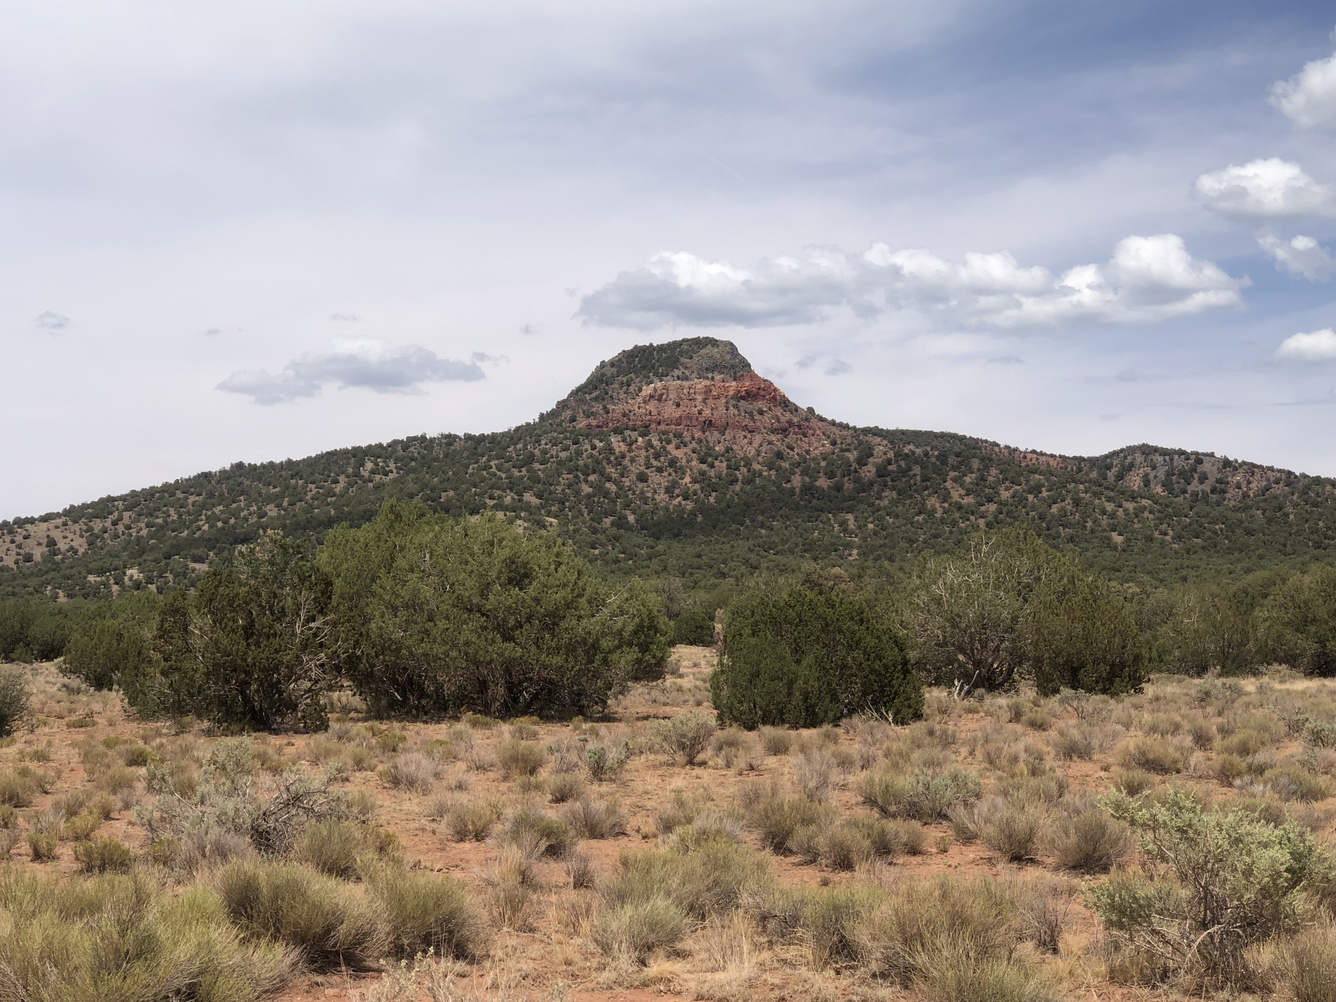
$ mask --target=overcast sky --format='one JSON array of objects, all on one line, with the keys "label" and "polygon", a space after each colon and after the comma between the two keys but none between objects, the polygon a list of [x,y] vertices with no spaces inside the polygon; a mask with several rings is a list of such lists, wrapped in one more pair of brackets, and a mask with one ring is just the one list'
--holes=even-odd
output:
[{"label": "overcast sky", "polygon": [[235,462],[280,459],[411,434],[501,430],[552,406],[601,359],[633,344],[703,333],[728,338],[797,402],[851,423],[955,431],[1053,452],[1095,454],[1144,440],[1336,476],[1336,11],[1330,3],[1014,0],[611,3],[301,0],[195,5],[143,0],[0,1],[0,309],[5,425],[0,518],[39,513]]}]

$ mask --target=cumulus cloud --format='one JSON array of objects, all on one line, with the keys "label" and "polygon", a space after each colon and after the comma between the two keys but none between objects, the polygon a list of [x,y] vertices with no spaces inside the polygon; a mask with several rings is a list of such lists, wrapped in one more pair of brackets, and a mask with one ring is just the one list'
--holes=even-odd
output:
[{"label": "cumulus cloud", "polygon": [[1336,187],[1320,184],[1304,172],[1299,165],[1276,158],[1253,160],[1242,166],[1230,165],[1222,169],[1200,175],[1196,181],[1196,188],[1211,210],[1226,217],[1244,219],[1290,218],[1307,215],[1336,216]]},{"label": "cumulus cloud", "polygon": [[356,314],[350,313],[337,312],[330,315],[329,320],[332,322],[346,322],[353,323],[363,321],[363,318]]},{"label": "cumulus cloud", "polygon": [[824,370],[825,375],[832,376],[838,376],[846,374],[852,371],[852,367],[846,362],[840,359],[836,358],[830,361]]},{"label": "cumulus cloud", "polygon": [[1258,234],[1258,242],[1262,249],[1275,260],[1277,268],[1312,281],[1327,281],[1336,269],[1336,259],[1311,236],[1298,235],[1287,241],[1272,233]]},{"label": "cumulus cloud", "polygon": [[825,247],[808,248],[801,255],[766,259],[750,270],[680,252],[659,253],[638,269],[623,273],[582,299],[579,314],[586,323],[646,330],[664,327],[780,326],[815,322],[842,306],[865,318],[890,310],[911,309],[969,324],[1006,328],[1044,327],[1077,322],[1108,323],[1153,322],[1241,303],[1239,292],[1249,280],[1235,279],[1210,262],[1193,259],[1178,235],[1132,236],[1120,241],[1108,263],[1074,266],[1056,277],[1042,266],[1021,266],[1010,253],[967,253],[960,262],[950,262],[922,249],[894,250],[880,242],[859,255]]},{"label": "cumulus cloud", "polygon": [[1285,339],[1276,352],[1276,357],[1281,360],[1308,362],[1329,362],[1336,361],[1336,331],[1329,328],[1307,333],[1297,333]]},{"label": "cumulus cloud", "polygon": [[71,323],[70,318],[51,311],[44,311],[35,318],[35,325],[40,329],[55,332],[65,328]]},{"label": "cumulus cloud", "polygon": [[1308,62],[1299,73],[1287,80],[1273,83],[1270,98],[1272,105],[1300,126],[1336,128],[1336,54],[1326,59]]},{"label": "cumulus cloud", "polygon": [[421,384],[451,380],[470,381],[486,378],[476,360],[465,362],[438,357],[434,352],[417,345],[399,347],[387,346],[377,340],[337,340],[329,352],[307,354],[291,362],[279,373],[251,370],[233,372],[216,387],[220,390],[248,395],[258,404],[271,405],[317,395],[325,384],[334,384],[340,388],[361,387],[380,393],[422,393]]}]

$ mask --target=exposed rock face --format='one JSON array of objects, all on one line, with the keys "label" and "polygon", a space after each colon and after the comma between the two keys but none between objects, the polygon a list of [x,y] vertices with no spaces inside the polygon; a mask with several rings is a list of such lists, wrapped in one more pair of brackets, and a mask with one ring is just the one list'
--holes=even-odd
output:
[{"label": "exposed rock face", "polygon": [[705,438],[755,456],[771,454],[778,448],[794,455],[824,451],[851,435],[791,402],[773,383],[757,375],[732,343],[711,338],[693,338],[662,345],[636,346],[599,365],[587,380],[558,405],[551,417],[591,429],[633,428],[655,432],[679,432],[689,438]]},{"label": "exposed rock face", "polygon": [[650,383],[633,398],[615,403],[576,419],[580,426],[598,430],[619,427],[639,428],[657,432],[681,432],[691,437],[717,437],[754,455],[779,448],[802,454],[828,449],[833,441],[847,437],[847,433],[794,405],[774,384],[750,371],[733,380],[702,380]]}]

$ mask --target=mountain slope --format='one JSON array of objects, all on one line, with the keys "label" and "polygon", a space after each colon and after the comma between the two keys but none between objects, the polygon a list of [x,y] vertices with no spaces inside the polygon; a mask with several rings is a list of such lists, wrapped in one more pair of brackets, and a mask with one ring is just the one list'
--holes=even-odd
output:
[{"label": "mountain slope", "polygon": [[0,526],[0,594],[38,593],[93,597],[124,588],[190,582],[215,552],[272,529],[315,539],[339,522],[362,523],[389,497],[414,499],[459,516],[493,509],[533,524],[551,525],[609,573],[641,572],[707,580],[762,568],[793,569],[810,560],[877,569],[954,546],[976,528],[1027,521],[1051,544],[1075,546],[1091,564],[1118,578],[1154,582],[1235,575],[1278,563],[1329,559],[1336,554],[1336,482],[1200,453],[1140,445],[1092,458],[1048,455],[954,434],[852,427],[802,409],[754,371],[732,344],[711,337],[630,349],[599,365],[587,380],[535,422],[493,434],[422,436],[277,463],[243,464]]}]

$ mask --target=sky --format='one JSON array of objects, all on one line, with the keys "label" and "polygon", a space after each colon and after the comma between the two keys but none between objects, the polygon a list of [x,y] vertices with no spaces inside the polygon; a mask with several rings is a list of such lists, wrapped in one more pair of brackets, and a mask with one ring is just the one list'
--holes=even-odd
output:
[{"label": "sky", "polygon": [[1091,456],[1144,441],[1336,477],[1336,9],[1326,2],[1000,0],[612,3],[297,0],[185,6],[157,0],[0,0],[0,326],[6,461],[0,469],[0,519],[44,512],[242,461],[280,460],[419,433],[500,431],[546,411],[604,358],[632,345],[706,333],[729,340],[795,401],[850,424],[953,431],[1044,451]]}]

